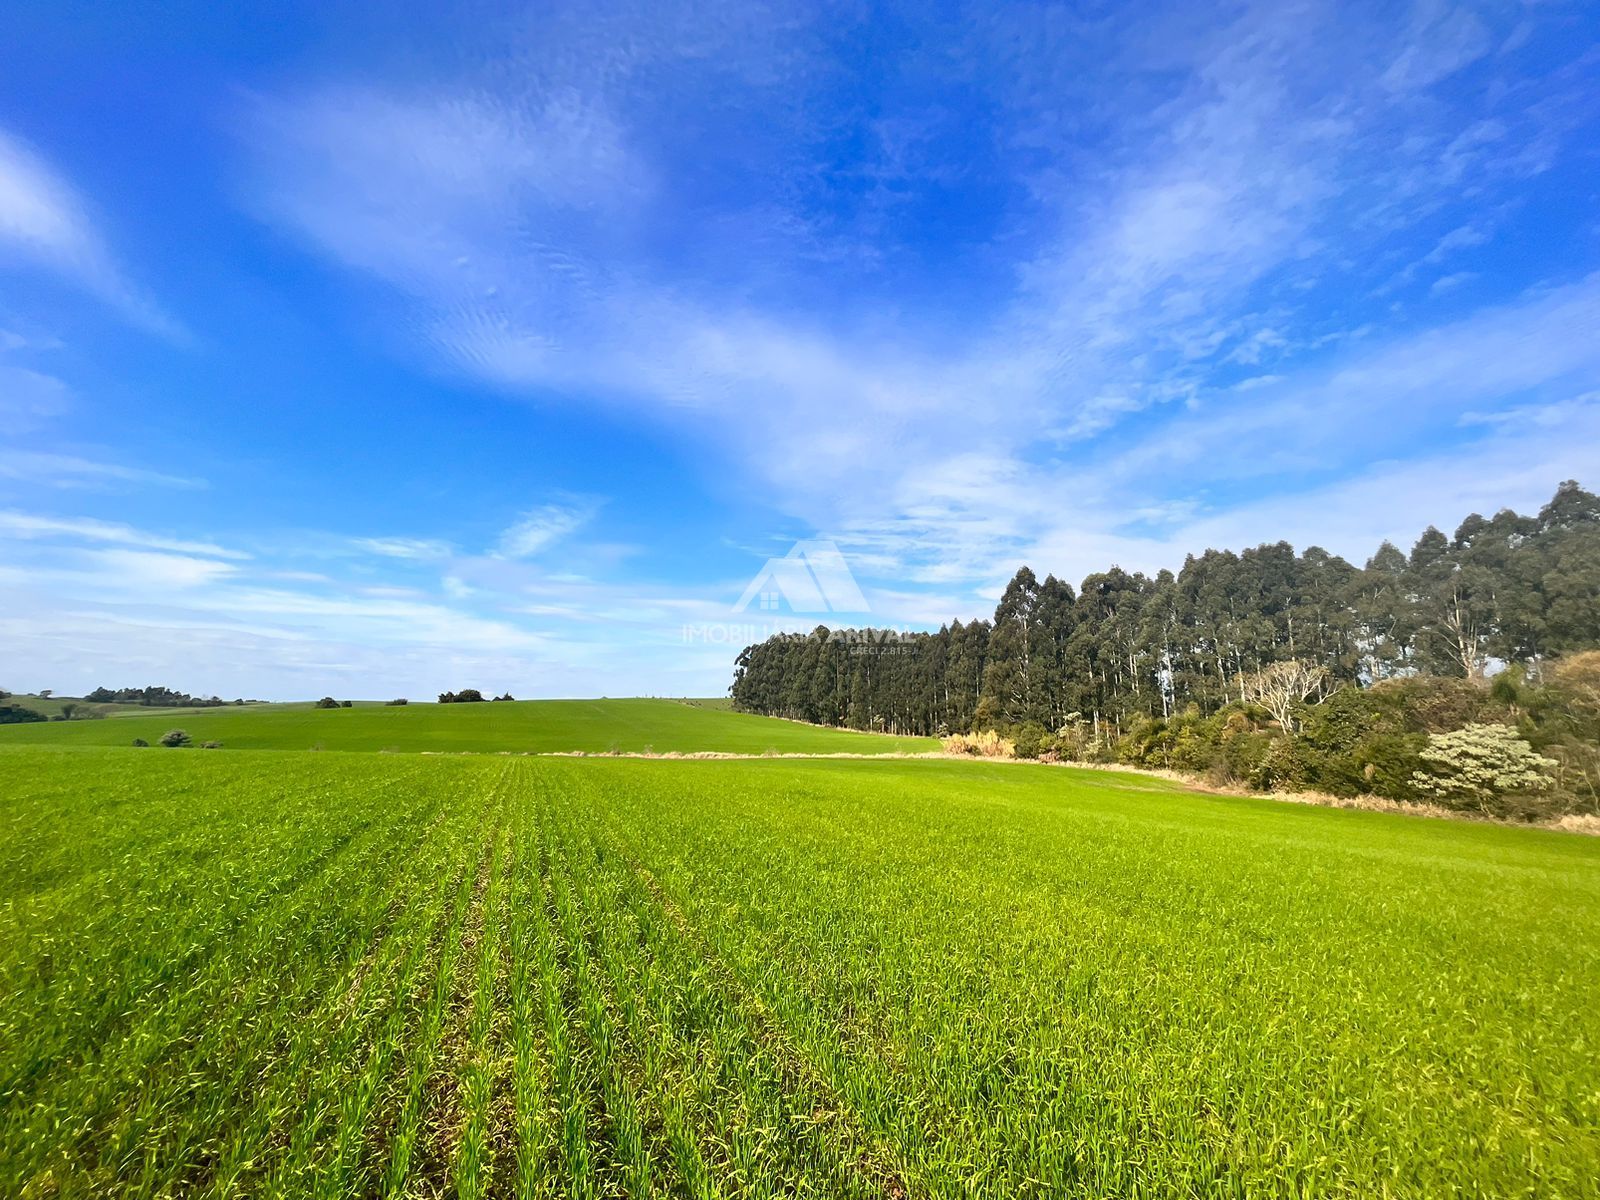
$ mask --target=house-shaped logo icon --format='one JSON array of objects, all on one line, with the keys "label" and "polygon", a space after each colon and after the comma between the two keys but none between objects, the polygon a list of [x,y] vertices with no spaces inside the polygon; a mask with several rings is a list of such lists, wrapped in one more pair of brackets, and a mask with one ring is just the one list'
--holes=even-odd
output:
[{"label": "house-shaped logo icon", "polygon": [[869,606],[838,547],[831,540],[807,539],[796,543],[786,556],[769,560],[748,586],[734,607],[735,612],[746,612],[753,603],[762,610],[777,610],[783,602],[796,614],[828,613],[866,613]]}]

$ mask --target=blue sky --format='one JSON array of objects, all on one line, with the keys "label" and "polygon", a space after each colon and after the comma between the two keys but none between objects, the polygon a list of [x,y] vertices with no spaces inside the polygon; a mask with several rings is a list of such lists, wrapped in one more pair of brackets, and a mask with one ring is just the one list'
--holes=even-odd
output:
[{"label": "blue sky", "polygon": [[19,690],[155,683],[231,696],[392,695],[472,685],[524,695],[719,694],[734,651],[703,630],[749,619],[730,610],[765,562],[805,537],[835,541],[872,609],[835,619],[919,627],[984,614],[1021,562],[1076,580],[1091,569],[1179,567],[1186,551],[1288,538],[1352,557],[1479,509],[1535,508],[1567,477],[1600,487],[1600,13],[1592,3],[861,6],[857,4],[275,5],[78,6],[22,2],[0,20],[0,685]]}]

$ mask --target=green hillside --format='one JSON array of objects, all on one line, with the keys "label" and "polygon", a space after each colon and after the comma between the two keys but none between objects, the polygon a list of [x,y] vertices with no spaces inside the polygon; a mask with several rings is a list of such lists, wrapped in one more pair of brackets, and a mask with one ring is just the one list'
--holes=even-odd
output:
[{"label": "green hillside", "polygon": [[[29,694],[17,694],[0,700],[0,704],[16,706],[34,711],[48,718],[66,714],[70,710],[73,719],[80,720],[163,713],[170,714],[184,714],[196,712],[218,712],[219,706],[188,706],[154,708],[146,705],[112,702],[89,702],[76,697],[64,696],[41,697]],[[241,706],[227,705],[229,709],[242,707],[256,711],[285,707],[308,707],[310,702],[304,702],[293,705],[277,705],[259,702]]]},{"label": "green hillside", "polygon": [[704,702],[644,699],[616,699],[362,706],[321,711],[306,705],[159,711],[145,715],[122,714],[102,720],[58,722],[0,727],[0,746],[30,744],[128,746],[137,737],[154,744],[168,730],[180,726],[197,742],[217,740],[230,749],[326,750],[603,752],[856,753],[924,752],[939,749],[936,738],[902,738],[813,727],[784,720],[739,713]]}]

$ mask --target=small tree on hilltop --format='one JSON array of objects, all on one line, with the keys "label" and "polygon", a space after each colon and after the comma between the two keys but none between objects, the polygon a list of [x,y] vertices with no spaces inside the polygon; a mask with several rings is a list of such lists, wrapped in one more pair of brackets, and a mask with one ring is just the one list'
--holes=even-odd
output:
[{"label": "small tree on hilltop", "polygon": [[317,701],[315,707],[318,709],[335,709],[341,707],[340,702],[330,696],[326,696]]},{"label": "small tree on hilltop", "polygon": [[1411,778],[1417,789],[1452,807],[1473,808],[1492,815],[1503,796],[1543,792],[1550,788],[1556,762],[1539,754],[1509,726],[1491,724],[1473,724],[1452,732],[1429,735],[1428,744],[1420,753],[1429,770],[1415,772]]},{"label": "small tree on hilltop", "polygon": [[176,748],[190,745],[192,739],[183,729],[173,729],[164,734],[160,739],[160,743],[163,747]]},{"label": "small tree on hilltop", "polygon": [[1321,693],[1327,677],[1326,668],[1298,660],[1284,660],[1244,678],[1241,687],[1246,699],[1260,705],[1270,713],[1286,733],[1295,734],[1294,714],[1299,705]]}]

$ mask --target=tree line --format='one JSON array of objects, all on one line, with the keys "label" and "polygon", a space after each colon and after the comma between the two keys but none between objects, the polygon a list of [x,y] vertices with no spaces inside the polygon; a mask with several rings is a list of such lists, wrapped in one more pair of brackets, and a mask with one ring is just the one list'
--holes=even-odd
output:
[{"label": "tree line", "polygon": [[[1537,514],[1469,515],[1450,536],[1430,526],[1407,552],[1386,541],[1360,568],[1314,545],[1298,553],[1286,541],[1235,552],[1212,549],[1188,557],[1180,570],[1147,575],[1115,567],[1086,577],[1078,587],[1023,566],[1010,580],[991,620],[954,621],[934,633],[827,629],[774,637],[740,652],[731,691],[736,709],[825,724],[919,735],[1003,731],[1069,732],[1085,756],[1104,756],[1127,737],[1232,711],[1248,722],[1253,712],[1281,729],[1283,723],[1262,707],[1260,680],[1278,664],[1297,664],[1309,683],[1293,704],[1415,680],[1463,680],[1485,693],[1492,675],[1523,686],[1540,685],[1552,660],[1600,646],[1600,498],[1568,480]],[[1417,699],[1429,684],[1400,687]]]},{"label": "tree line", "polygon": [[1075,714],[1117,731],[1141,715],[1168,717],[1192,704],[1207,713],[1244,696],[1244,681],[1274,662],[1299,659],[1325,668],[1331,684],[1364,684],[1418,674],[1482,679],[1492,664],[1522,663],[1534,674],[1549,657],[1600,645],[1600,499],[1569,481],[1535,517],[1503,510],[1492,518],[1471,514],[1450,537],[1430,526],[1407,554],[1386,541],[1360,569],[1314,545],[1299,554],[1285,541],[1236,553],[1211,549],[1188,557],[1181,570],[1148,576],[1116,567],[1086,577],[1079,588],[1022,566],[1007,586],[991,621],[953,622],[932,633],[817,628],[810,634],[779,635],[740,653],[731,695],[740,709],[821,723],[912,734],[932,734],[1035,721],[1054,729]]},{"label": "tree line", "polygon": [[194,696],[161,686],[148,686],[141,688],[132,687],[115,689],[99,687],[81,697],[83,701],[91,703],[114,703],[158,707],[217,707],[227,705],[241,705],[248,703],[242,698],[228,701],[214,695],[209,697]]}]

